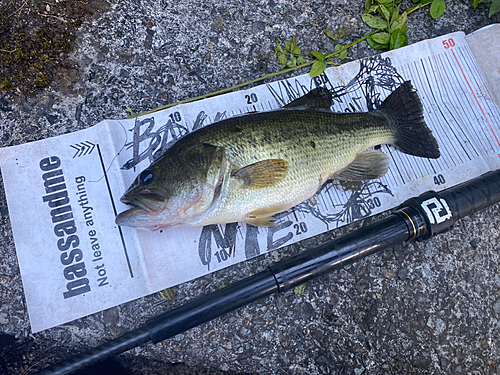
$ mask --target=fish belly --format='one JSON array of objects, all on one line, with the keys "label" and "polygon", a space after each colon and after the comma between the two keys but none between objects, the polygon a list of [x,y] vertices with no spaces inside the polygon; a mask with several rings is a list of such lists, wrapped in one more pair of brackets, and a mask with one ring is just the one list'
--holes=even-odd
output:
[{"label": "fish belly", "polygon": [[[322,137],[314,134],[306,135],[297,140],[289,138],[266,148],[265,156],[259,155],[260,159],[285,159],[289,166],[285,177],[273,186],[255,189],[244,187],[241,180],[233,176],[229,175],[224,183],[220,201],[217,206],[198,225],[203,225],[233,222],[246,222],[254,212],[266,212],[273,214],[287,210],[314,196],[324,183],[346,168],[355,159],[357,154],[377,144],[387,143],[390,133],[380,135],[380,132],[369,132],[365,135],[349,131],[343,133],[330,135]],[[253,157],[248,163],[258,158]],[[231,155],[227,156],[231,162]]]}]

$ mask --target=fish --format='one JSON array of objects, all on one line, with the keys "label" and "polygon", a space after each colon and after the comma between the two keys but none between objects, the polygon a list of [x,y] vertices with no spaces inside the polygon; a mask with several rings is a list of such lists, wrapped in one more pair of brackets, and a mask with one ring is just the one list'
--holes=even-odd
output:
[{"label": "fish", "polygon": [[221,120],[187,134],[176,142],[148,167],[139,174],[120,199],[122,203],[133,206],[118,215],[115,221],[117,225],[149,230],[158,230],[184,226],[200,226],[238,222],[264,227],[276,225],[274,215],[287,210],[313,197],[328,180],[359,181],[378,179],[385,175],[389,167],[389,157],[375,146],[389,144],[404,153],[419,157],[437,159],[440,155],[438,143],[424,120],[422,104],[410,81],[406,81],[390,94],[377,109],[367,112],[338,113],[331,111],[332,95],[326,88],[319,87],[277,110],[250,113]]}]

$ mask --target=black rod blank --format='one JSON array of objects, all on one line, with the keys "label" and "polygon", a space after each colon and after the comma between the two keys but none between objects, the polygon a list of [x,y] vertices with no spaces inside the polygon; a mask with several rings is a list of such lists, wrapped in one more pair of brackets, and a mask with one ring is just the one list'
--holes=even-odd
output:
[{"label": "black rod blank", "polygon": [[283,292],[314,278],[340,268],[381,250],[412,239],[423,240],[450,229],[456,221],[500,201],[500,169],[439,193],[431,191],[406,201],[399,210],[385,218],[272,265],[268,269],[167,312],[149,321],[142,327],[109,342],[43,370],[40,374],[64,375],[70,373],[118,354],[150,341],[157,343],[222,315],[277,292]]}]

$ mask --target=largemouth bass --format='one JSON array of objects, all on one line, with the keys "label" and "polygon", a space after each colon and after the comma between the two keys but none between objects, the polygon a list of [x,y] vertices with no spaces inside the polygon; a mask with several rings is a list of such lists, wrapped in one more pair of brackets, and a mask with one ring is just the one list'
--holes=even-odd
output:
[{"label": "largemouth bass", "polygon": [[438,158],[440,154],[437,142],[425,123],[420,99],[408,80],[391,93],[376,111],[365,113],[335,113],[330,110],[332,103],[330,92],[323,88],[318,88],[278,110],[247,114],[222,120],[188,134],[177,142],[138,176],[120,200],[134,207],[116,216],[117,225],[156,230],[186,225],[197,226],[235,222],[243,222],[258,226],[274,226],[273,215],[286,210],[312,197],[326,181],[332,179],[356,181],[376,179],[384,176],[388,169],[389,157],[381,151],[367,150],[377,145],[391,144],[404,153],[427,158]]}]

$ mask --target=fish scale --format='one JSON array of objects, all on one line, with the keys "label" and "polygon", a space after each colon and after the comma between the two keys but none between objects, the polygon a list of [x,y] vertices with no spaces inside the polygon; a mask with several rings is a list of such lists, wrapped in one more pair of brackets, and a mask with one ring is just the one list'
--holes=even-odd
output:
[{"label": "fish scale", "polygon": [[[199,141],[228,149],[226,155],[233,169],[237,170],[246,165],[269,159],[285,159],[290,166],[284,178],[273,186],[265,189],[242,189],[240,180],[229,177],[223,189],[228,193],[220,205],[203,223],[208,224],[216,223],[222,220],[239,221],[246,219],[246,213],[277,207],[279,212],[292,207],[311,197],[331,176],[345,168],[359,152],[379,144],[392,143],[394,139],[386,118],[377,114],[341,114],[303,109],[285,109],[266,114],[264,120],[262,114],[257,114],[228,119],[220,128],[208,128],[198,136]],[[232,127],[245,129],[237,135],[228,129]]]},{"label": "fish scale", "polygon": [[[324,88],[316,89],[281,109],[267,112],[259,112],[228,118],[192,132],[177,142],[156,161],[140,174],[120,200],[135,207],[117,216],[116,221],[119,225],[155,230],[184,225],[198,226],[242,221],[252,225],[267,226],[274,225],[273,215],[286,210],[312,197],[328,179],[350,180],[355,181],[379,178],[385,174],[389,165],[388,157],[382,152],[368,149],[380,144],[392,144],[401,151],[415,156],[436,158],[440,156],[437,142],[424,121],[421,103],[410,82],[405,82],[388,97],[377,110],[367,113],[335,113],[330,110],[331,100],[323,100],[330,93]],[[309,102],[322,107],[307,106]]]}]

